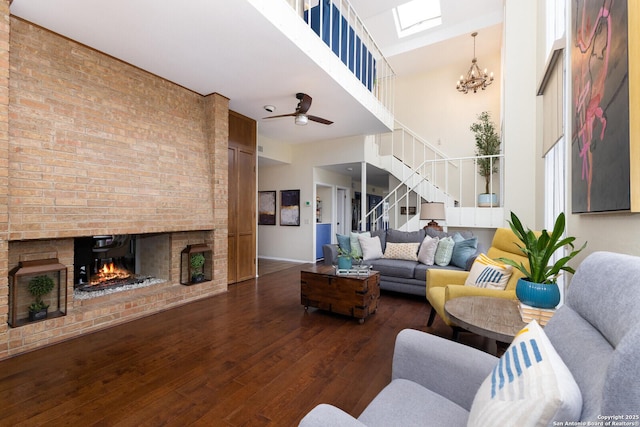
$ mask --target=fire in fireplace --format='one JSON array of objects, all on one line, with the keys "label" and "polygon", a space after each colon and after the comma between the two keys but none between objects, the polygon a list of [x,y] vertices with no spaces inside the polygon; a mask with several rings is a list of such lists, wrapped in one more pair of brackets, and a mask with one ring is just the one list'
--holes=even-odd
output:
[{"label": "fire in fireplace", "polygon": [[74,279],[74,295],[78,292],[92,292],[124,287],[143,283],[150,280],[161,281],[165,280],[156,280],[162,273],[153,268],[153,264],[158,264],[148,261],[159,256],[155,251],[162,250],[162,239],[158,240],[158,236],[149,238],[133,235],[106,235],[76,238],[74,244],[74,260],[75,264]]}]

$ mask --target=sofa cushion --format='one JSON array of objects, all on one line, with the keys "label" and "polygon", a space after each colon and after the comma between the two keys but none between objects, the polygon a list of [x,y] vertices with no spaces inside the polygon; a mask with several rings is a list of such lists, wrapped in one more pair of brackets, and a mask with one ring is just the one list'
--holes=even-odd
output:
[{"label": "sofa cushion", "polygon": [[477,237],[473,237],[468,239],[463,238],[460,233],[456,233],[452,238],[453,238],[455,244],[454,245],[453,251],[450,263],[458,267],[462,268],[466,268],[467,260],[476,253],[478,242]]},{"label": "sofa cushion", "polygon": [[451,237],[445,237],[439,240],[438,245],[435,256],[434,263],[440,266],[445,266],[449,265],[455,244],[455,243]]},{"label": "sofa cushion", "polygon": [[388,259],[393,259],[413,261],[418,261],[418,256],[417,254],[420,243],[400,243],[388,242],[384,253],[383,258]]},{"label": "sofa cushion", "polygon": [[430,266],[434,264],[435,254],[439,240],[439,238],[433,238],[429,236],[426,236],[420,246],[418,253],[418,261],[423,264]]},{"label": "sofa cushion", "polygon": [[571,373],[558,354],[538,323],[534,320],[519,333],[500,359],[493,371],[484,381],[477,392],[471,407],[468,426],[506,425],[529,426],[545,426],[555,421],[579,421],[582,409],[582,398],[580,390]]},{"label": "sofa cushion", "polygon": [[381,258],[383,254],[379,236],[372,237],[368,237],[364,235],[359,235],[358,238],[363,254],[362,259],[365,261]]},{"label": "sofa cushion", "polygon": [[414,382],[404,379],[395,379],[380,392],[357,419],[367,426],[421,426],[427,425],[437,427],[442,426],[466,425],[469,413],[465,409],[440,395]]},{"label": "sofa cushion", "polygon": [[435,264],[433,265],[427,265],[419,263],[416,266],[414,270],[414,278],[423,282],[423,284],[426,284],[426,275],[427,271],[431,269],[450,270],[464,271],[465,270],[451,265],[445,266],[439,266]]},{"label": "sofa cushion", "polygon": [[465,281],[465,285],[493,289],[504,290],[512,274],[512,266],[491,259],[484,254],[480,254],[475,260]]},{"label": "sofa cushion", "polygon": [[373,270],[379,271],[381,276],[389,276],[408,279],[413,278],[415,266],[419,263],[412,261],[380,258],[382,259],[372,260],[371,263]]},{"label": "sofa cushion", "polygon": [[426,234],[432,237],[437,237],[441,239],[445,237],[451,237],[456,234],[460,234],[464,239],[468,239],[474,236],[471,231],[465,230],[461,231],[457,231],[452,233],[437,230],[432,227],[427,227]]},{"label": "sofa cushion", "polygon": [[409,243],[414,242],[421,243],[424,239],[426,232],[422,229],[412,232],[408,232],[392,229],[387,230],[386,242],[401,243]]}]

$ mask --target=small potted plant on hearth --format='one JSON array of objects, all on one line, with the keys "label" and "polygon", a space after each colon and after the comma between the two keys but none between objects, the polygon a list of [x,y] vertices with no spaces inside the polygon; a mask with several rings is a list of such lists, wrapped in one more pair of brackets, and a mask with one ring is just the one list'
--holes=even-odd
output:
[{"label": "small potted plant on hearth", "polygon": [[205,256],[201,253],[196,253],[191,256],[190,262],[192,271],[191,283],[199,283],[205,281],[205,276],[203,272],[203,268],[205,261]]},{"label": "small potted plant on hearth", "polygon": [[477,116],[478,120],[470,126],[470,130],[474,133],[476,144],[476,156],[483,156],[477,159],[478,174],[485,179],[485,193],[478,194],[478,206],[483,207],[498,206],[497,194],[491,192],[490,194],[492,175],[498,172],[498,166],[499,158],[495,157],[483,157],[486,156],[495,156],[500,154],[500,146],[501,142],[494,123],[491,120],[490,112],[484,111]]},{"label": "small potted plant on hearth", "polygon": [[35,301],[29,307],[29,320],[32,321],[43,319],[47,317],[48,309],[49,305],[42,300],[42,297],[46,295],[53,290],[55,284],[52,278],[47,275],[40,275],[31,279],[28,284],[28,291],[35,297]]},{"label": "small potted plant on hearth", "polygon": [[[510,259],[504,258],[498,258],[502,261],[520,270],[525,275],[516,284],[516,295],[521,302],[534,307],[548,309],[555,308],[560,301],[561,297],[557,282],[558,275],[563,271],[573,274],[575,270],[566,264],[586,247],[586,241],[580,249],[574,250],[575,237],[562,237],[565,230],[565,213],[560,213],[556,220],[551,235],[544,229],[538,233],[524,228],[518,217],[512,211],[509,223],[512,230],[521,242],[518,246],[529,262],[529,268]],[[550,261],[554,253],[567,245],[572,251],[567,255],[554,262]]]}]

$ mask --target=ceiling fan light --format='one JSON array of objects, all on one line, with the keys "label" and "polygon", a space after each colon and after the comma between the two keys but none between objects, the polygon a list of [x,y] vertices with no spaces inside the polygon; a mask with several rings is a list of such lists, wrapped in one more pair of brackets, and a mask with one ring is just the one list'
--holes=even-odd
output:
[{"label": "ceiling fan light", "polygon": [[306,115],[300,114],[295,116],[295,124],[298,125],[302,126],[307,124],[308,122],[308,118]]}]

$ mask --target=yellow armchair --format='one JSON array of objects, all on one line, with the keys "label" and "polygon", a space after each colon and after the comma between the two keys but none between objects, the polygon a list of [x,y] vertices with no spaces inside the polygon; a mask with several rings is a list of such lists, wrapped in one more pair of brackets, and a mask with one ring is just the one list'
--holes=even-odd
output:
[{"label": "yellow armchair", "polygon": [[[464,285],[469,272],[448,270],[428,269],[426,276],[426,298],[432,307],[427,326],[431,326],[437,313],[448,326],[455,326],[446,314],[444,308],[445,302],[451,299],[466,296],[489,296],[510,299],[516,299],[515,289],[518,279],[524,276],[515,268],[504,290],[488,289]],[[505,228],[497,228],[491,246],[486,253],[488,257],[494,259],[502,257],[508,258],[518,262],[522,262],[528,267],[528,261],[517,245],[518,239],[511,229]]]}]

